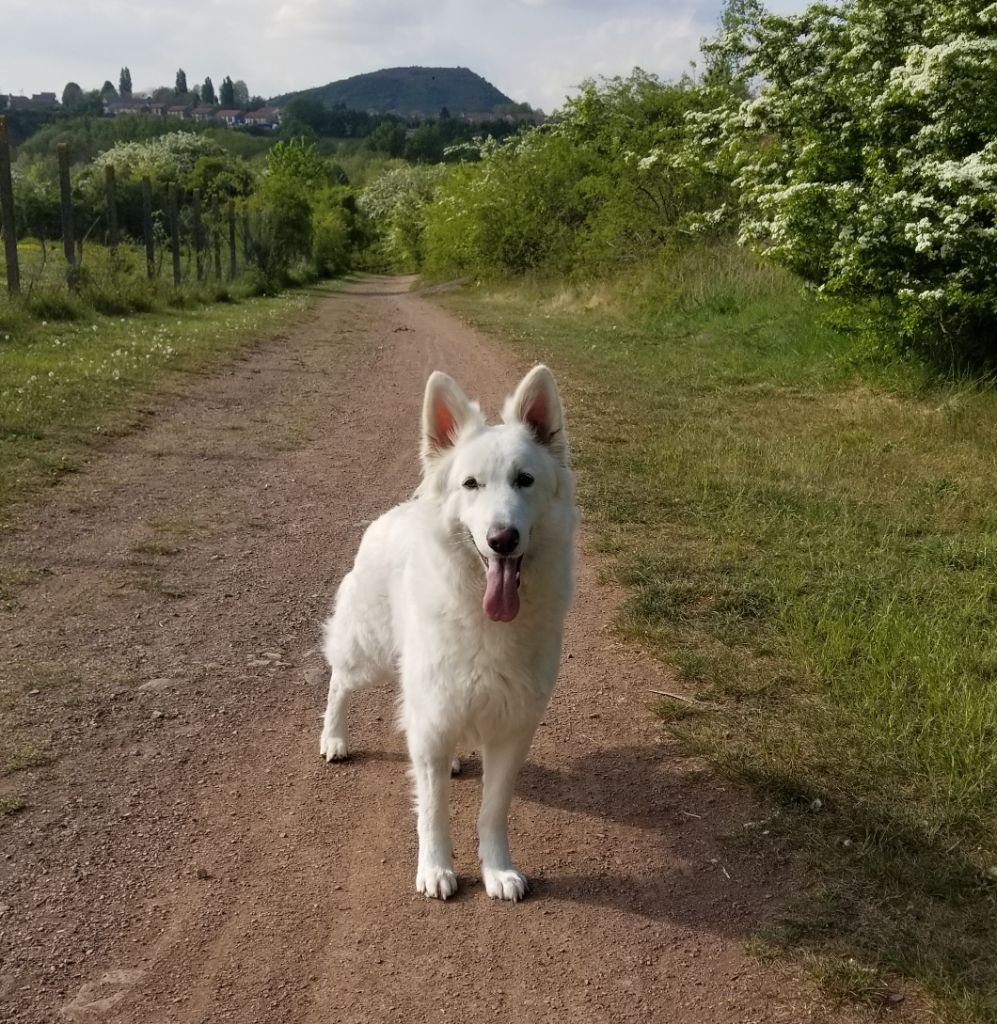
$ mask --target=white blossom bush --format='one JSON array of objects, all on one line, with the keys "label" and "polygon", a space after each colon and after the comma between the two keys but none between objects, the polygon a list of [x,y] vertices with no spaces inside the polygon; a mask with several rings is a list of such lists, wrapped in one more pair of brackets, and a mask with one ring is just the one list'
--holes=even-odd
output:
[{"label": "white blossom bush", "polygon": [[418,269],[422,262],[425,212],[446,172],[444,165],[413,165],[393,168],[378,177],[361,192],[358,198],[358,208],[365,214],[372,226],[380,253],[379,258],[387,269],[410,271]]},{"label": "white blossom bush", "polygon": [[215,142],[208,137],[190,132],[178,131],[144,141],[119,142],[93,160],[92,168],[101,181],[105,165],[113,165],[118,177],[140,179],[147,174],[156,182],[178,182],[192,172],[200,156],[224,156],[224,150]]},{"label": "white blossom bush", "polygon": [[697,118],[696,150],[708,155],[715,170],[730,173],[739,194],[740,237],[827,292],[874,301],[894,338],[954,365],[997,360],[997,5],[958,0],[896,4],[885,0],[848,0],[836,5],[816,4],[794,17],[769,16],[751,2],[741,4],[741,16],[711,48],[715,58],[736,69],[742,81],[758,83],[756,94]]}]

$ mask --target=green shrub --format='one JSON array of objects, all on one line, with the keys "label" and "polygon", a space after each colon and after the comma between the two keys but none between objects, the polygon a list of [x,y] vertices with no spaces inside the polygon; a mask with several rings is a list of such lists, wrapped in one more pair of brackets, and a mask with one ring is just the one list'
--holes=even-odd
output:
[{"label": "green shrub", "polygon": [[369,245],[373,247],[375,254],[370,263],[381,264],[385,270],[410,271],[418,270],[422,263],[426,210],[447,170],[440,165],[399,166],[389,170],[376,179],[361,192],[358,203],[360,209],[367,219],[372,235]]},{"label": "green shrub", "polygon": [[316,272],[322,277],[334,277],[346,272],[350,267],[352,260],[352,249],[350,217],[342,205],[326,207],[316,214],[314,221],[311,260]]},{"label": "green shrub", "polygon": [[42,320],[65,321],[78,319],[85,314],[85,307],[79,296],[63,287],[46,287],[34,290],[23,299],[23,306],[35,317]]},{"label": "green shrub", "polygon": [[426,215],[425,266],[431,274],[475,273],[484,276],[537,271],[585,276],[611,272],[646,261],[687,231],[689,216],[728,197],[729,181],[688,156],[689,113],[703,108],[713,95],[687,78],[669,85],[637,68],[629,77],[585,82],[578,96],[569,100],[555,121],[503,143],[482,145],[480,163],[459,168],[444,182]]},{"label": "green shrub", "polygon": [[718,117],[703,119],[696,145],[737,171],[742,238],[827,292],[878,303],[883,315],[870,321],[882,335],[952,366],[997,362],[997,278],[991,271],[997,260],[997,7],[966,0],[898,5],[881,0],[847,0],[837,5],[816,4],[797,16],[769,16],[753,5],[716,45],[746,81],[756,77],[766,83],[757,96],[725,106]]}]

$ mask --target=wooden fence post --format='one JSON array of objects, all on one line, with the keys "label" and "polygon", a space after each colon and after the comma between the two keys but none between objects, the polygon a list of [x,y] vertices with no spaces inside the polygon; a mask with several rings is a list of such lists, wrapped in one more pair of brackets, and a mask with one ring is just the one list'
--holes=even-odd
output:
[{"label": "wooden fence post", "polygon": [[64,252],[68,265],[67,282],[71,290],[76,290],[78,283],[78,268],[74,236],[69,156],[68,145],[60,142],[57,146],[58,166],[60,183],[61,215]]},{"label": "wooden fence post", "polygon": [[5,249],[7,286],[9,294],[18,294],[20,287],[17,242],[9,144],[7,133],[6,116],[0,116],[0,228],[3,232]]},{"label": "wooden fence post", "polygon": [[179,289],[181,282],[181,273],[179,239],[179,230],[177,200],[177,188],[175,183],[169,183],[168,188],[168,213],[171,243],[173,276],[174,286]]},{"label": "wooden fence post", "polygon": [[237,273],[236,223],[235,218],[235,204],[234,200],[230,200],[227,207],[228,230],[229,242],[229,270],[228,275],[230,280],[234,280]]},{"label": "wooden fence post", "polygon": [[211,206],[212,228],[212,237],[214,261],[215,280],[219,282],[222,280],[222,268],[220,222],[219,201],[217,195],[213,197]]},{"label": "wooden fence post", "polygon": [[118,244],[118,222],[117,213],[115,168],[109,163],[105,168],[105,181],[108,227],[108,244],[112,258],[116,255],[116,251]]},{"label": "wooden fence post", "polygon": [[144,176],[142,180],[143,208],[143,232],[145,245],[147,269],[147,275],[150,280],[155,276],[155,254],[152,213],[152,194],[151,181],[148,176]]},{"label": "wooden fence post", "polygon": [[204,263],[203,259],[204,241],[203,225],[201,205],[201,190],[196,188],[192,192],[193,198],[192,212],[193,220],[192,228],[193,232],[193,242],[195,253],[197,282],[202,282],[204,275]]}]

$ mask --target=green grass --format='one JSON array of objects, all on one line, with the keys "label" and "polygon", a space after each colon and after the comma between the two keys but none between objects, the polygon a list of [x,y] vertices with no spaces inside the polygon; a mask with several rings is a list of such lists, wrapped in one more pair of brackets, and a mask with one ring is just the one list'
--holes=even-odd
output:
[{"label": "green grass", "polygon": [[52,751],[44,744],[36,744],[21,748],[15,752],[8,758],[3,767],[4,774],[8,774],[46,766],[52,763],[55,757]]},{"label": "green grass", "polygon": [[583,288],[536,284],[461,291],[442,301],[479,325],[519,341],[531,357],[551,362],[565,390],[585,521],[630,592],[618,624],[623,632],[656,652],[710,712],[663,703],[663,726],[781,805],[766,842],[797,850],[814,872],[806,897],[790,908],[781,935],[786,951],[804,951],[834,989],[888,972],[917,981],[942,1002],[953,1020],[997,1021],[997,804],[997,394],[967,385],[931,388],[915,366],[857,367],[853,342],[827,324],[828,308],[804,298],[790,278],[728,250],[679,256],[644,279]]},{"label": "green grass", "polygon": [[72,321],[18,320],[5,324],[0,303],[0,519],[13,503],[78,469],[94,447],[137,424],[155,408],[156,395],[179,386],[183,376],[216,366],[265,334],[277,330],[305,309],[310,301],[304,293],[289,293],[274,299],[248,299],[236,304],[221,304],[122,317],[91,314]]},{"label": "green grass", "polygon": [[[197,281],[195,256],[188,246],[181,253],[181,284],[178,289],[173,282],[172,261],[167,247],[158,247],[152,280],[147,277],[144,245],[122,241],[113,254],[101,244],[85,243],[79,268],[75,272],[76,290],[71,292],[67,286],[69,274],[61,243],[26,238],[17,243],[21,293],[13,302],[7,298],[5,289],[0,285],[0,334],[5,320],[19,317],[55,321],[75,320],[96,312],[111,316],[232,301],[253,294],[258,288],[258,277],[251,267],[247,272],[240,244],[238,251],[239,276],[233,281],[215,279],[213,250],[203,255],[203,280]],[[0,281],[6,281],[6,261],[0,251]],[[227,241],[222,254],[223,275],[227,275],[228,259]]]},{"label": "green grass", "polygon": [[17,796],[10,797],[0,797],[0,819],[7,817],[12,817],[29,806],[24,798]]}]

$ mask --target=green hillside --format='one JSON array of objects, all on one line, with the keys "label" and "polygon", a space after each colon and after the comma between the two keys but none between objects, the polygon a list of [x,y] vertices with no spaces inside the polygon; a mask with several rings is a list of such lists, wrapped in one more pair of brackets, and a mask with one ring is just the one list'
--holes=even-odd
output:
[{"label": "green hillside", "polygon": [[406,115],[436,116],[444,106],[455,115],[464,112],[490,112],[498,105],[512,103],[509,98],[480,76],[466,68],[407,67],[386,69],[354,76],[322,86],[274,97],[269,101],[276,105],[284,105],[294,97],[305,96],[317,99],[329,106],[341,105],[351,109]]}]

